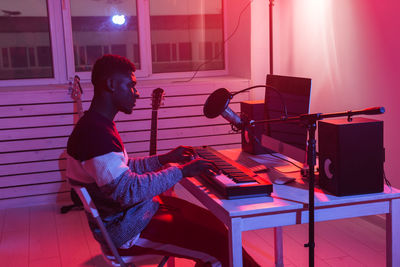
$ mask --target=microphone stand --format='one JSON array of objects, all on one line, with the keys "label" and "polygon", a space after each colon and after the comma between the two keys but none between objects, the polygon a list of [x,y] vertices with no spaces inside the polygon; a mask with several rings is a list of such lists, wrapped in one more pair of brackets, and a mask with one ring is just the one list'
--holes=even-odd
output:
[{"label": "microphone stand", "polygon": [[374,107],[356,111],[350,111],[324,114],[320,113],[306,114],[294,117],[284,117],[277,119],[254,121],[249,122],[250,127],[256,124],[284,122],[289,121],[297,121],[304,125],[308,132],[307,159],[307,163],[309,167],[309,202],[308,206],[309,214],[309,241],[304,246],[309,248],[309,266],[314,267],[315,231],[315,204],[314,200],[315,182],[316,149],[316,141],[315,137],[316,127],[316,122],[325,118],[343,117],[347,116],[349,123],[352,119],[352,116],[359,115],[374,115],[383,114],[385,111],[384,107]]}]

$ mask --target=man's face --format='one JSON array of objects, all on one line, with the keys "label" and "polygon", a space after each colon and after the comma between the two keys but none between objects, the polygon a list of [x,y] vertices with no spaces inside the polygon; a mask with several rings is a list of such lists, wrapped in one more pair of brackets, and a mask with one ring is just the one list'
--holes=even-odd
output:
[{"label": "man's face", "polygon": [[114,103],[118,110],[123,112],[127,114],[131,114],[135,105],[137,97],[139,99],[139,94],[135,87],[137,81],[133,71],[129,74],[116,74],[114,77],[115,85],[115,89],[113,93],[113,99]]}]

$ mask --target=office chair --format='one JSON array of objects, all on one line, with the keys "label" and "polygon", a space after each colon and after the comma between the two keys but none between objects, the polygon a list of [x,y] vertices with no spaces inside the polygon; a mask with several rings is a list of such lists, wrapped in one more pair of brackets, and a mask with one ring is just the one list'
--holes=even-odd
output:
[{"label": "office chair", "polygon": [[[78,195],[82,202],[85,210],[95,219],[108,246],[113,255],[106,255],[103,251],[103,256],[108,263],[113,266],[130,267],[135,267],[134,261],[138,261],[139,258],[143,260],[144,258],[155,257],[155,255],[125,256],[120,256],[117,249],[112,241],[110,236],[106,229],[102,220],[95,205],[90,196],[86,188],[78,186],[72,186]],[[168,260],[170,256],[164,256],[158,266],[163,267]]]}]

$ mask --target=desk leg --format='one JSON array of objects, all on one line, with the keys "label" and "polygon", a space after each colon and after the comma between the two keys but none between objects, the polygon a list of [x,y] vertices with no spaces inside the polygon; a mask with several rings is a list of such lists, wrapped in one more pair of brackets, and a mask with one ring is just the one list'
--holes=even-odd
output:
[{"label": "desk leg", "polygon": [[284,266],[283,259],[283,234],[282,227],[275,227],[274,230],[274,242],[275,262],[275,266],[278,267],[282,267]]},{"label": "desk leg", "polygon": [[400,199],[391,199],[390,213],[386,214],[386,247],[387,267],[400,267]]},{"label": "desk leg", "polygon": [[243,263],[242,256],[242,245],[241,222],[242,224],[241,218],[232,218],[231,222],[231,226],[229,228],[229,248],[230,266],[233,267],[242,267]]}]

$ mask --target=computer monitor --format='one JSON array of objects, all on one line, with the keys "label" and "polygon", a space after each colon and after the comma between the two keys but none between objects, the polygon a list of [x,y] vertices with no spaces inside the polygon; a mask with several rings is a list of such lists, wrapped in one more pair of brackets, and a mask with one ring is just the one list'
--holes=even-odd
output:
[{"label": "computer monitor", "polygon": [[[310,98],[311,90],[311,79],[304,78],[274,75],[267,75],[266,85],[275,89],[266,88],[265,95],[264,116],[266,120],[281,118],[284,114],[284,103],[286,106],[288,117],[294,117],[303,114],[309,113]],[[284,121],[285,122],[266,123],[262,137],[262,145],[269,150],[280,153],[302,163],[306,163],[307,129],[298,122],[294,122]]]}]

